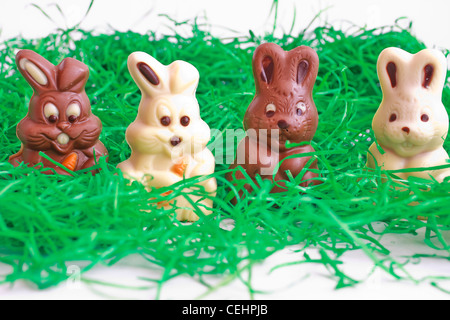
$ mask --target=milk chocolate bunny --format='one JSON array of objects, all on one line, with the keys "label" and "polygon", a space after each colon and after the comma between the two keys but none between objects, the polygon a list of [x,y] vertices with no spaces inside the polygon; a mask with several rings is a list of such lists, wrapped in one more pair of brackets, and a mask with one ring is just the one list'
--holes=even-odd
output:
[{"label": "milk chocolate bunny", "polygon": [[[302,172],[311,156],[296,156],[315,151],[310,144],[287,148],[286,141],[296,144],[312,140],[318,125],[318,114],[312,96],[312,91],[317,75],[319,63],[318,56],[314,50],[305,46],[301,46],[286,52],[277,45],[272,43],[261,44],[255,51],[253,58],[253,71],[256,88],[256,93],[244,116],[244,125],[247,135],[238,146],[236,159],[231,168],[241,165],[249,176],[256,182],[255,177],[258,173],[264,178],[271,179],[277,165],[282,162],[275,176],[275,181],[288,179],[287,171],[295,177]],[[318,175],[306,169],[303,174],[301,185],[317,184],[319,180],[314,180]],[[235,178],[231,174],[227,175],[227,180],[242,179],[243,175],[238,171]],[[281,185],[273,187],[272,192],[279,192],[287,190]],[[317,170],[317,164],[314,160],[308,167]],[[246,189],[252,191],[252,187],[246,184]]]},{"label": "milk chocolate bunny", "polygon": [[[143,52],[135,52],[128,57],[128,68],[134,80],[140,89],[142,96],[136,119],[128,127],[126,133],[126,139],[132,150],[130,158],[117,165],[130,180],[138,180],[150,188],[156,188],[169,186],[184,179],[213,173],[215,168],[215,162],[211,151],[205,147],[210,139],[210,130],[207,124],[201,119],[198,102],[195,97],[195,93],[199,79],[199,73],[195,67],[185,61],[176,61],[167,66],[163,65],[154,58]],[[178,220],[194,221],[198,219],[187,199],[180,196],[176,200]],[[201,200],[197,197],[190,196],[192,201],[198,201],[198,206],[204,214],[209,214],[212,203],[211,199]],[[205,191],[214,195],[217,187],[215,178],[211,178],[199,183],[204,187]]]},{"label": "milk chocolate bunny", "polygon": [[[442,53],[436,50],[425,49],[414,55],[397,48],[387,48],[381,52],[378,59],[377,70],[383,94],[383,99],[373,119],[372,126],[379,146],[383,149],[384,153],[380,152],[375,143],[371,145],[368,155],[367,167],[372,168],[378,166],[386,170],[396,170],[410,168],[429,167],[447,164],[448,154],[443,148],[443,144],[448,132],[449,120],[447,112],[441,100],[447,69],[446,59]],[[450,169],[396,173],[401,179],[407,179],[409,175],[429,179],[433,177],[439,181],[450,175]]]},{"label": "milk chocolate bunny", "polygon": [[57,173],[69,175],[69,173],[40,155],[39,152],[43,152],[49,157],[72,171],[88,168],[92,167],[101,156],[107,156],[107,151],[103,144],[98,139],[102,129],[102,124],[98,117],[92,114],[90,103],[84,88],[89,75],[88,67],[83,63],[72,58],[65,58],[59,65],[55,66],[37,53],[29,50],[21,50],[16,56],[16,63],[20,72],[33,89],[34,93],[30,101],[28,113],[17,125],[17,135],[22,143],[20,151],[9,158],[9,162],[15,166],[23,162],[29,165],[34,165],[42,162],[45,167],[53,168]]}]

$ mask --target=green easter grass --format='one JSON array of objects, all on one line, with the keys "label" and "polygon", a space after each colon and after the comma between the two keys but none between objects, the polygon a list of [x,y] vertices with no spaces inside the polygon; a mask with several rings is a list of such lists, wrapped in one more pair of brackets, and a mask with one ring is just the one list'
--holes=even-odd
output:
[{"label": "green easter grass", "polygon": [[[381,99],[376,70],[376,60],[383,47],[396,46],[415,53],[425,46],[411,34],[411,25],[402,27],[398,24],[375,30],[354,27],[343,32],[326,25],[294,35],[277,38],[270,34],[260,37],[253,34],[225,40],[215,37],[194,22],[173,28],[191,28],[192,36],[173,35],[156,38],[152,32],[143,35],[130,32],[97,35],[83,30],[64,30],[38,40],[12,39],[0,44],[0,127],[0,263],[10,265],[10,272],[1,276],[0,283],[11,283],[23,279],[43,290],[69,278],[68,265],[83,260],[82,281],[86,272],[98,264],[112,266],[123,258],[134,254],[141,255],[150,266],[157,265],[164,270],[160,279],[148,279],[150,286],[157,287],[157,299],[167,280],[181,275],[190,276],[205,284],[204,297],[235,279],[246,284],[251,298],[259,287],[251,282],[251,268],[283,248],[295,245],[299,263],[318,263],[324,265],[339,288],[356,285],[362,280],[345,273],[340,257],[350,250],[362,250],[373,262],[373,267],[383,269],[392,278],[416,282],[425,281],[444,290],[441,284],[450,279],[415,279],[408,274],[408,260],[419,264],[422,258],[450,260],[450,249],[444,234],[450,228],[449,181],[441,183],[412,179],[401,185],[393,180],[381,183],[382,172],[369,173],[364,170],[367,149],[373,140],[371,121]],[[129,156],[130,150],[124,138],[125,129],[135,118],[141,94],[126,69],[127,56],[134,51],[145,51],[166,64],[178,59],[188,61],[198,68],[201,78],[197,93],[203,119],[214,129],[224,133],[226,129],[241,129],[244,113],[254,94],[251,60],[254,49],[263,42],[275,42],[287,50],[306,44],[318,51],[320,66],[313,97],[321,120],[313,142],[323,184],[307,189],[298,187],[296,176],[292,178],[285,193],[271,194],[272,183],[266,181],[234,206],[230,202],[245,181],[233,188],[225,179],[227,164],[217,164],[215,176],[219,185],[213,213],[192,224],[179,223],[172,216],[173,210],[156,209],[155,203],[164,199],[159,194],[172,188],[176,197],[185,186],[195,184],[196,178],[150,194],[138,183],[129,185],[115,166]],[[38,169],[24,167],[14,168],[7,162],[8,157],[21,147],[14,131],[18,121],[25,116],[32,90],[17,71],[14,62],[15,53],[22,48],[35,50],[55,64],[68,56],[81,60],[90,67],[90,76],[86,90],[92,104],[92,110],[103,122],[102,140],[110,152],[109,163],[100,162],[101,173],[95,175],[77,174],[73,177],[45,175]],[[420,251],[397,262],[383,242],[383,236],[389,233],[415,235],[418,240],[439,251],[438,255],[423,257]],[[204,279],[207,274],[221,278],[218,286],[210,286]],[[304,251],[309,248],[318,248],[321,259],[313,259]],[[444,104],[450,109],[450,89],[447,83],[443,96]],[[222,223],[232,221],[232,230],[221,229]],[[426,228],[425,236],[418,236],[419,228]],[[276,268],[298,268],[291,265],[280,265]],[[448,138],[444,147],[450,151]]]}]

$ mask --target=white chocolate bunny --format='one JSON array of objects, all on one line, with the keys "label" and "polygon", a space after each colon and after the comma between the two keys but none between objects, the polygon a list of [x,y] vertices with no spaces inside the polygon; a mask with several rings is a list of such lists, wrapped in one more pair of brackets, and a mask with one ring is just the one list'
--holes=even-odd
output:
[{"label": "white chocolate bunny", "polygon": [[[442,102],[442,92],[445,81],[447,66],[446,60],[443,54],[437,50],[425,49],[414,55],[397,48],[387,48],[381,52],[376,66],[383,94],[383,99],[373,119],[372,126],[379,145],[385,153],[380,152],[374,142],[369,149],[367,167],[374,168],[378,165],[385,170],[396,170],[409,168],[430,167],[447,164],[448,155],[443,146],[449,127],[449,118],[446,110]],[[429,179],[433,177],[440,182],[446,177],[450,175],[450,169],[395,173],[403,179],[413,176]]]},{"label": "white chocolate bunny", "polygon": [[[185,61],[176,61],[167,66],[163,65],[153,57],[143,52],[133,52],[128,59],[128,68],[134,80],[140,89],[142,96],[136,119],[129,126],[126,131],[126,139],[132,150],[130,158],[118,166],[130,180],[138,180],[150,188],[156,188],[169,186],[186,178],[214,173],[215,161],[211,152],[206,146],[210,139],[210,128],[200,117],[199,105],[195,97],[195,93],[199,79],[199,73],[195,67]],[[182,220],[195,221],[199,218],[193,211],[192,206],[186,198],[180,196],[175,199],[177,207],[177,219]],[[198,206],[204,214],[209,214],[213,202],[209,199],[199,200],[199,197],[189,196],[194,203],[198,201]],[[208,193],[215,194],[217,186],[215,178],[210,178],[200,183]]]}]

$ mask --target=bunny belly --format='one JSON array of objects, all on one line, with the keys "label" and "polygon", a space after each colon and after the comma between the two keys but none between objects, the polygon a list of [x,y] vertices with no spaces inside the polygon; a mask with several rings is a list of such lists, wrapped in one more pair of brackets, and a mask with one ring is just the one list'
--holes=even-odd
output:
[{"label": "bunny belly", "polygon": [[[165,187],[171,185],[184,179],[199,175],[206,175],[214,172],[214,166],[209,163],[204,164],[202,158],[198,159],[188,155],[175,160],[162,154],[146,155],[139,154],[139,155],[132,154],[129,159],[119,164],[118,166],[126,175],[134,180],[139,180],[146,185],[150,187]],[[207,157],[210,160],[214,161],[211,153],[211,158]]]},{"label": "bunny belly", "polygon": [[212,153],[209,149],[205,148],[204,150],[194,155],[188,165],[186,171],[186,176],[192,177],[202,175],[208,175],[214,173],[215,167],[215,161],[214,157]]},{"label": "bunny belly", "polygon": [[[402,157],[398,155],[393,151],[385,147],[382,147],[385,152],[384,155],[380,153],[375,143],[373,143],[369,149],[368,158],[366,166],[370,168],[375,169],[377,165],[384,170],[398,170],[410,168],[417,168],[430,167],[448,164],[446,161],[449,157],[446,151],[442,147],[428,152],[421,153],[417,155],[407,158]],[[410,172],[406,172],[394,173],[399,177],[406,180],[409,176],[413,176],[426,179],[430,179],[430,175],[434,177],[439,181],[442,181],[444,177],[450,175],[450,169],[443,169],[439,170],[433,170]]]},{"label": "bunny belly", "polygon": [[[206,147],[202,152],[195,154],[191,161],[188,165],[186,171],[186,177],[203,176],[208,175],[214,173],[215,169],[215,160],[213,155],[211,151]],[[215,196],[217,188],[217,182],[215,178],[210,178],[198,183],[204,187],[206,192],[213,194]],[[212,206],[212,200],[210,205],[207,206]]]},{"label": "bunny belly", "polygon": [[[312,156],[300,156],[306,153],[315,152],[314,148],[309,145],[293,148],[288,149],[280,154],[280,160],[281,164],[279,170],[286,179],[288,178],[286,172],[286,171],[290,171],[290,172],[294,178],[298,176],[305,167],[310,160]],[[303,176],[301,180],[309,180],[318,177],[318,174],[310,171],[306,171]],[[302,186],[306,186],[312,184],[318,184],[320,180],[312,180],[301,184]],[[314,169],[318,169],[317,160],[314,160],[308,168]],[[293,158],[287,158],[291,156]]]},{"label": "bunny belly", "polygon": [[[287,176],[286,171],[290,171],[294,177],[299,174],[311,157],[298,157],[285,159],[290,156],[307,152],[312,152],[315,150],[310,146],[306,146],[288,149],[280,153],[260,145],[253,139],[246,137],[239,144],[237,152],[238,156],[234,163],[229,167],[232,169],[240,165],[252,179],[257,184],[255,177],[258,173],[262,178],[274,181],[287,180]],[[271,192],[281,192],[286,191],[285,183],[280,182],[274,186]],[[308,171],[302,179],[308,180],[318,176],[317,174]],[[243,179],[244,177],[241,172],[236,172],[236,179]],[[249,192],[253,191],[250,185],[246,183],[245,187]],[[239,154],[245,154],[245,158],[240,159],[243,163],[239,163],[239,159]],[[316,161],[309,167],[317,168]],[[231,182],[233,178],[230,174],[226,176]],[[280,167],[273,177],[273,175],[279,163]],[[301,185],[311,184],[308,182]]]},{"label": "bunny belly", "polygon": [[141,154],[137,155],[133,153],[130,158],[121,163],[117,166],[124,174],[128,179],[139,181],[148,187],[155,187],[157,188],[169,186],[181,180],[183,178],[171,171],[173,164],[171,158],[163,155],[143,155]]},{"label": "bunny belly", "polygon": [[262,145],[247,136],[239,143],[236,154],[236,158],[234,162],[231,166],[232,169],[241,166],[252,179],[258,174],[266,178],[271,178],[276,167],[279,161],[279,153],[272,150],[272,149]]},{"label": "bunny belly", "polygon": [[[89,158],[82,152],[77,150],[66,154],[62,154],[55,152],[51,150],[41,151],[33,150],[26,147],[23,147],[19,153],[11,157],[10,161],[14,166],[18,166],[20,162],[24,162],[29,166],[34,166],[40,163],[42,163],[45,168],[49,168],[54,169],[57,173],[62,174],[68,175],[68,172],[44,157],[40,155],[40,151],[56,162],[64,166],[66,158],[73,156],[73,161],[71,161],[72,167],[67,167],[71,171],[75,171],[81,169],[82,164]],[[48,171],[43,171],[43,173],[50,174],[53,172]]]},{"label": "bunny belly", "polygon": [[[145,156],[141,154],[138,156],[132,154],[130,158],[118,165],[121,170],[128,179],[138,181],[145,185],[147,189],[165,187],[169,186],[186,178],[189,178],[195,175],[205,175],[214,172],[214,165],[211,169],[211,160],[215,162],[209,150],[210,158],[206,152],[206,157],[197,158],[189,156],[173,161],[169,157],[162,155],[149,155]],[[200,218],[194,211],[190,202],[183,196],[179,196],[173,200],[178,208],[175,210],[177,219],[181,221],[196,221]],[[210,214],[213,203],[212,198],[206,198],[194,195],[189,195],[190,200],[196,204],[196,207],[206,215]],[[211,178],[205,181],[199,182],[200,185],[204,186],[205,190],[215,196],[217,185],[215,178]],[[184,164],[185,166],[182,171],[174,170],[174,166],[178,166]],[[192,190],[186,188],[182,191],[189,194]]]},{"label": "bunny belly", "polygon": [[406,159],[399,156],[395,153],[389,149],[381,146],[384,151],[383,155],[378,149],[376,143],[374,143],[369,147],[369,151],[367,156],[367,160],[366,167],[374,169],[378,166],[382,168],[380,169],[387,170],[400,170],[406,168]]},{"label": "bunny belly", "polygon": [[[450,164],[446,161],[449,157],[446,151],[441,147],[429,152],[423,153],[413,157],[408,161],[407,166],[409,168],[430,167]],[[440,182],[442,182],[445,177],[450,176],[450,167],[445,169],[421,171],[410,173],[410,175],[426,179],[430,179],[430,175]]]}]

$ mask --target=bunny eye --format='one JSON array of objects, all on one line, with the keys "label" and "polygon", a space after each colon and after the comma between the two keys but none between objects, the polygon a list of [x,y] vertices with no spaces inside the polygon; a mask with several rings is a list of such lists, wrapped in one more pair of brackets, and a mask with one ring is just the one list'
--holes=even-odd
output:
[{"label": "bunny eye", "polygon": [[166,116],[164,116],[160,119],[160,123],[164,126],[169,126],[171,122],[171,121],[170,117]]},{"label": "bunny eye", "polygon": [[297,107],[296,111],[297,115],[301,116],[306,110],[306,104],[303,102],[299,102],[296,107]]},{"label": "bunny eye", "polygon": [[52,103],[47,103],[44,107],[44,114],[47,119],[51,122],[56,122],[58,118],[59,114],[59,111],[56,106]]},{"label": "bunny eye", "polygon": [[190,118],[187,116],[183,116],[180,120],[181,125],[186,126],[188,126],[190,122]]},{"label": "bunny eye", "polygon": [[421,121],[426,122],[430,121],[429,120],[429,116],[426,114],[422,114],[421,117]]},{"label": "bunny eye", "polygon": [[266,106],[266,116],[270,118],[271,117],[275,114],[276,108],[277,107],[273,104],[271,103]]},{"label": "bunny eye", "polygon": [[390,115],[389,122],[393,122],[397,120],[397,115],[394,113],[393,113]]},{"label": "bunny eye", "polygon": [[80,107],[78,103],[71,103],[68,107],[66,111],[66,114],[68,118],[69,122],[75,122],[78,116],[79,117],[81,113]]},{"label": "bunny eye", "polygon": [[162,104],[157,107],[157,111],[156,116],[158,120],[159,118],[160,123],[164,126],[166,126],[170,125],[171,121],[171,110],[164,104]]}]

